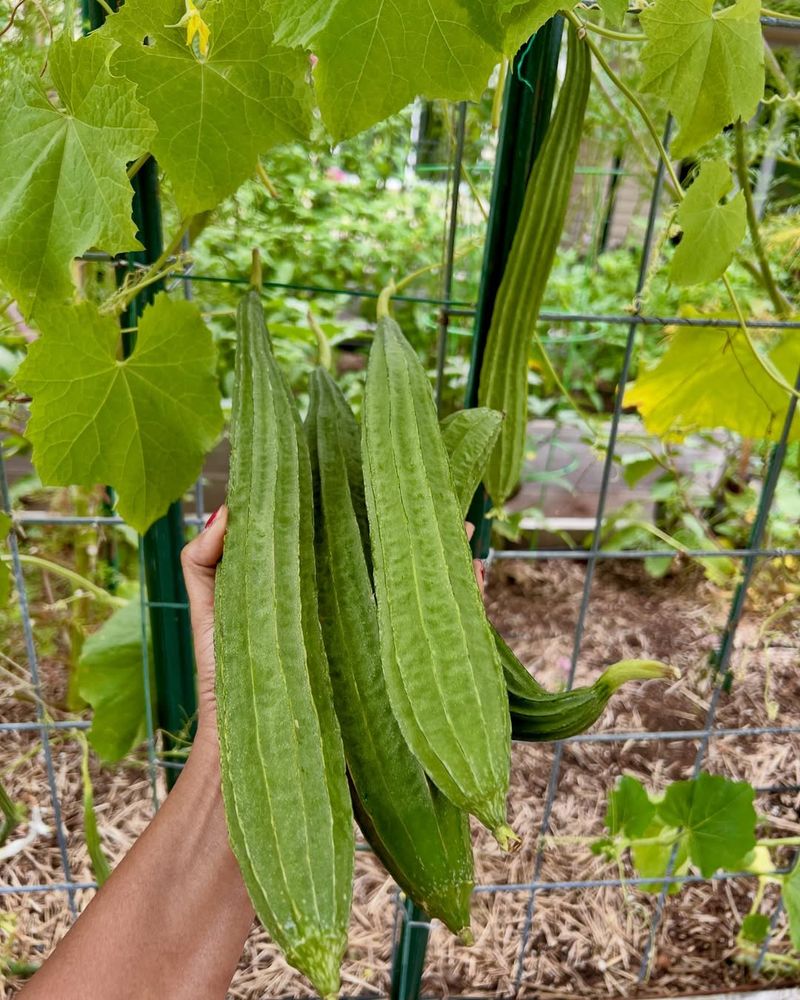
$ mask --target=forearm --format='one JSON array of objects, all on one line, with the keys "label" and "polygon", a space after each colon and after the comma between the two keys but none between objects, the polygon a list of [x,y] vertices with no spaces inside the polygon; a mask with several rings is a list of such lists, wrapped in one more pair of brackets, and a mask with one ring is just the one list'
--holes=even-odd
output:
[{"label": "forearm", "polygon": [[38,974],[21,993],[21,1000],[107,1000],[110,996],[118,1000],[213,1000],[224,998],[253,918],[253,911],[228,842],[220,789],[216,733],[204,733],[197,741],[183,772],[159,813]]}]

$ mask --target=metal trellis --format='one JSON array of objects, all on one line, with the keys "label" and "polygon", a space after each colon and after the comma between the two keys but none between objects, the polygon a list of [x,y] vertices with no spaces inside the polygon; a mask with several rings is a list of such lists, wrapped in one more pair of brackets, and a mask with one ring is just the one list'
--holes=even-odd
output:
[{"label": "metal trellis", "polygon": [[[527,893],[527,897],[513,977],[515,991],[524,985],[525,962],[532,939],[539,893],[663,884],[655,905],[638,974],[644,980],[655,953],[670,886],[756,877],[748,872],[718,872],[710,880],[696,875],[675,875],[675,853],[665,876],[555,880],[543,879],[544,839],[550,827],[566,745],[677,741],[697,743],[692,772],[699,774],[712,741],[727,738],[800,735],[800,726],[719,727],[716,713],[728,687],[734,641],[757,563],[761,559],[800,556],[799,548],[779,548],[765,544],[765,531],[798,402],[791,398],[779,442],[773,447],[747,548],[724,550],[689,550],[685,558],[742,560],[742,573],[718,647],[711,659],[716,678],[702,729],[587,733],[556,744],[530,878],[523,882],[478,885],[475,893]],[[516,57],[507,84],[478,304],[452,299],[453,266],[467,106],[458,106],[445,272],[441,297],[397,296],[398,300],[438,309],[438,374],[442,377],[452,319],[474,319],[471,369],[466,403],[476,405],[481,362],[493,306],[518,220],[528,176],[546,130],[554,94],[563,23],[557,16]],[[179,504],[139,542],[140,593],[145,685],[150,683],[146,635],[149,620],[153,634],[158,717],[147,716],[148,771],[155,805],[159,772],[165,771],[170,782],[182,765],[160,754],[155,731],[178,732],[194,713],[194,685],[187,603],[177,559],[186,527],[200,527],[207,517],[201,480],[195,488],[194,513],[184,513]],[[28,668],[36,701],[33,721],[0,723],[0,733],[33,732],[40,737],[63,879],[49,884],[0,884],[0,895],[63,892],[71,915],[77,916],[76,892],[95,888],[95,882],[73,878],[51,743],[52,734],[82,733],[90,726],[86,721],[50,719],[43,700],[38,657],[17,530],[26,526],[122,526],[122,519],[113,515],[83,516],[15,512],[8,548],[21,619]],[[585,561],[585,576],[572,647],[568,684],[573,685],[581,652],[596,570],[600,561],[674,556],[674,550],[605,551],[600,547],[622,410],[622,393],[617,390],[605,451],[593,540],[589,549],[496,551],[490,548],[486,495],[480,491],[469,514],[479,528],[473,540],[474,552],[487,558],[487,566],[506,559]],[[397,893],[390,1000],[415,1000],[420,994],[430,927],[423,913]],[[625,327],[626,337],[618,388],[626,383],[639,337],[649,329],[678,325],[703,330],[732,327],[730,321],[692,317],[550,311],[540,313],[541,320],[564,325],[581,324]],[[120,271],[150,264],[161,252],[155,168],[152,162],[138,174],[138,221],[147,249],[140,259],[132,255],[114,262]],[[653,250],[664,168],[658,163],[634,299],[644,287]],[[360,298],[377,298],[372,290],[264,282],[266,295],[272,289]],[[176,272],[188,295],[195,282],[248,284],[248,278]],[[0,492],[3,510],[12,513],[5,458],[0,451]],[[748,321],[748,328],[800,330],[800,321]],[[94,0],[85,0],[87,27],[96,27],[102,17]],[[798,791],[797,785],[777,785],[755,789],[765,795]],[[777,924],[781,908],[774,908],[770,928]],[[86,259],[111,260],[102,254],[86,254]],[[755,965],[761,967],[767,943]],[[668,145],[670,128],[668,123],[663,141]]]}]

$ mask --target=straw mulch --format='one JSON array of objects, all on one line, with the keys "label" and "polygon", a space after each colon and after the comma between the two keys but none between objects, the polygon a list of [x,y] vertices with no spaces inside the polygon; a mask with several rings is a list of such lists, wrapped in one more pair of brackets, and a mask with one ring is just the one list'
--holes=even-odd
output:
[{"label": "straw mulch", "polygon": [[[519,993],[522,998],[658,996],[753,988],[765,982],[734,961],[736,928],[747,909],[755,883],[746,880],[690,886],[668,900],[648,985],[638,986],[638,972],[656,898],[631,888],[539,892],[536,898],[528,945],[523,951]],[[631,688],[617,697],[598,728],[609,730],[698,729],[703,725],[709,694],[707,660],[725,620],[728,600],[689,571],[655,583],[637,565],[601,563],[598,568],[579,667],[579,681],[594,677],[603,665],[627,657],[655,657],[680,666],[684,679],[670,686],[654,683]],[[558,685],[568,667],[585,566],[573,563],[532,565],[515,562],[495,565],[489,587],[490,613],[517,651],[545,683]],[[550,834],[569,837],[602,835],[606,792],[622,772],[636,775],[654,789],[690,774],[697,746],[695,741],[565,746]],[[509,995],[515,991],[522,929],[531,904],[529,892],[477,893],[473,908],[474,946],[463,948],[440,926],[432,931],[424,984],[427,995]],[[764,699],[777,701],[779,725],[800,724],[800,616],[784,615],[762,634],[764,619],[785,599],[773,593],[748,612],[737,637],[734,689],[721,703],[717,722],[725,727],[770,725]],[[384,993],[388,989],[396,890],[371,854],[358,853],[349,953],[343,969],[343,991],[354,996]],[[504,857],[481,830],[474,830],[480,884],[519,884],[531,879],[553,747],[515,746],[511,814],[524,845],[513,857]],[[149,784],[142,769],[101,770],[93,768],[100,832],[110,861],[118,863],[151,816]],[[800,742],[795,736],[713,739],[707,769],[762,786],[800,785]],[[13,959],[40,962],[70,925],[65,893],[0,896],[0,919],[14,914]],[[309,995],[304,982],[286,965],[262,931],[253,931],[229,995],[237,1000]],[[53,825],[41,753],[32,734],[5,735],[0,750],[0,772],[13,797],[41,807],[45,821]],[[80,749],[69,739],[58,739],[53,750],[74,878],[91,878],[82,832]],[[585,845],[550,844],[545,853],[542,876],[552,881],[619,876],[616,868],[593,856]],[[55,839],[42,838],[2,867],[2,884],[52,883],[63,878]],[[772,836],[800,834],[800,796],[792,792],[760,795],[758,804]],[[0,673],[0,715],[7,719],[31,719],[32,707],[24,699],[24,683]],[[49,698],[55,698],[63,673],[54,661],[44,661]],[[788,950],[785,923],[780,920],[771,951]],[[4,995],[13,996],[20,982],[9,980]],[[89,893],[77,893],[78,908],[88,903]]]}]

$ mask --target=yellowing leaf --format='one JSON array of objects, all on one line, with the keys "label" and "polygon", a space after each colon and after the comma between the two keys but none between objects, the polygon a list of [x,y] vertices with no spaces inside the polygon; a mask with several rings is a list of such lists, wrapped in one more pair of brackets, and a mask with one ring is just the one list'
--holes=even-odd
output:
[{"label": "yellowing leaf", "polygon": [[[641,374],[625,393],[625,406],[637,406],[650,433],[679,439],[696,430],[726,427],[748,438],[776,440],[780,436],[790,397],[755,362],[741,332],[735,329],[704,328],[700,329],[680,328],[672,334],[667,351],[654,368]],[[800,368],[800,336],[791,331],[786,333],[769,354],[770,361],[789,383],[793,384]],[[795,415],[789,439],[800,440],[800,415]]]},{"label": "yellowing leaf", "polygon": [[216,376],[216,355],[211,336],[193,303],[171,300],[163,293],[141,316],[135,350],[127,360],[118,360],[119,329],[114,319],[100,315],[90,303],[48,317],[42,336],[32,344],[15,382],[33,397],[27,435],[33,446],[33,462],[44,485],[91,485],[108,482],[117,492],[119,513],[142,533],[197,479],[204,457],[221,431],[222,419]]},{"label": "yellowing leaf", "polygon": [[670,271],[670,278],[678,285],[692,285],[716,280],[725,272],[745,234],[746,226],[746,209],[743,191],[739,191],[731,201],[723,205],[720,200],[732,190],[732,178],[727,164],[720,159],[702,163],[699,175],[689,189],[678,210],[677,221],[683,230],[683,238],[674,255]]},{"label": "yellowing leaf", "polygon": [[644,71],[641,89],[661,95],[681,127],[673,145],[674,155],[683,157],[714,137],[725,127],[740,118],[747,120],[753,115],[764,92],[764,62],[759,0],[740,0],[732,5],[714,11],[714,0],[658,0],[639,15],[648,41],[641,54]]},{"label": "yellowing leaf", "polygon": [[148,149],[155,129],[145,109],[136,99],[134,85],[111,78],[106,65],[114,44],[96,34],[72,43],[63,36],[48,52],[52,88],[34,76],[8,81],[0,101],[0,278],[28,316],[34,313],[41,302],[68,299],[73,294],[70,261],[92,247],[115,253],[139,247],[131,215],[132,189],[126,174],[126,164]]},{"label": "yellowing leaf", "polygon": [[136,83],[138,97],[149,111],[159,130],[151,149],[170,179],[183,217],[213,208],[256,171],[258,156],[279,143],[307,137],[310,125],[311,92],[307,82],[308,56],[301,51],[292,51],[274,44],[270,11],[262,0],[210,0],[202,9],[202,19],[213,40],[206,59],[198,59],[175,28],[185,9],[184,0],[128,0],[118,13],[107,19],[102,31],[120,44],[112,56],[111,70]]}]

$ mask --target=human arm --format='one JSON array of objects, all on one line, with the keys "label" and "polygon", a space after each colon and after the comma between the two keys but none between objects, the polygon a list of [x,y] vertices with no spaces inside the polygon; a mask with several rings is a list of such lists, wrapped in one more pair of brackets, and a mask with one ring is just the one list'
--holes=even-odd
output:
[{"label": "human arm", "polygon": [[199,704],[198,731],[185,768],[157,815],[48,960],[20,994],[20,1000],[134,1000],[215,1000],[225,997],[253,919],[253,911],[229,844],[221,795],[214,695],[213,606],[215,569],[221,556],[227,514],[224,508],[208,527],[183,550],[182,562],[190,601],[198,678]]}]

